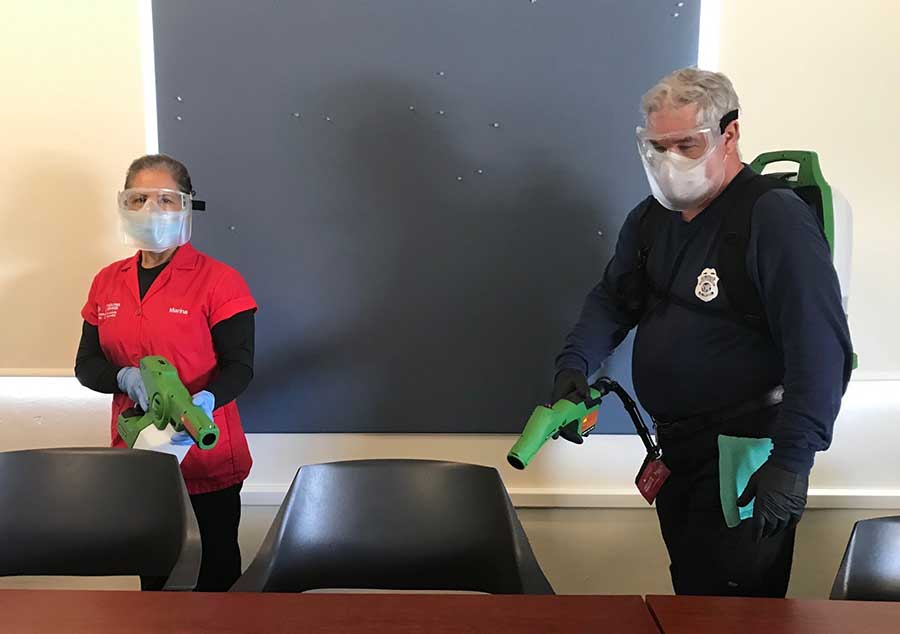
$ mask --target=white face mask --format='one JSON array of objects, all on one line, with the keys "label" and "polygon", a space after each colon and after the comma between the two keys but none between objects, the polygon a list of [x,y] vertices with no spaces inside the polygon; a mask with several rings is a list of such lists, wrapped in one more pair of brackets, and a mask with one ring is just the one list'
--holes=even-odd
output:
[{"label": "white face mask", "polygon": [[680,211],[697,208],[710,199],[723,184],[725,175],[725,156],[717,157],[718,151],[713,152],[706,156],[698,159],[692,159],[668,150],[664,155],[656,158],[652,164],[642,157],[643,164],[653,196],[663,206],[674,211]]},{"label": "white face mask", "polygon": [[160,252],[186,244],[190,240],[192,225],[191,210],[175,212],[151,210],[146,207],[138,211],[119,209],[124,243],[128,246],[137,248],[143,251]]}]

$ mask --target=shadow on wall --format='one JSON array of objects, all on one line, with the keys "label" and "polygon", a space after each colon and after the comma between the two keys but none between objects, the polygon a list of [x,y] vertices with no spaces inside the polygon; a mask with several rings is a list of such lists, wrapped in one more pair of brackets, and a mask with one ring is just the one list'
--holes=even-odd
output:
[{"label": "shadow on wall", "polygon": [[[102,191],[96,174],[82,168],[80,156],[36,155],[19,156],[13,164],[17,172],[8,179],[17,185],[10,191],[5,191],[0,206],[0,237],[2,241],[3,265],[0,271],[0,303],[4,308],[3,334],[0,338],[0,364],[7,368],[39,368],[68,369],[73,366],[82,321],[79,313],[69,314],[69,307],[82,307],[92,279],[84,275],[86,254],[97,260],[98,246],[114,236],[114,230],[102,220],[104,215],[97,211],[109,209],[109,222],[115,222],[114,192]],[[103,263],[96,261],[90,268],[94,274]]]},{"label": "shadow on wall", "polygon": [[[304,332],[268,312],[262,296],[257,329],[286,328],[289,336],[266,349],[246,399],[254,399],[254,413],[283,417],[285,412],[298,412],[284,429],[294,431],[346,431],[370,428],[416,431],[422,416],[455,417],[450,425],[461,432],[479,432],[485,416],[508,418],[510,432],[519,430],[534,404],[548,398],[553,374],[552,361],[577,313],[581,300],[603,270],[586,267],[583,249],[598,249],[594,219],[600,214],[587,188],[543,152],[508,156],[479,175],[477,158],[439,117],[430,112],[411,116],[409,104],[430,101],[412,86],[387,78],[371,78],[342,86],[320,99],[328,103],[374,103],[378,107],[348,115],[328,150],[319,156],[326,164],[316,185],[327,209],[315,210],[318,225],[304,224],[306,245],[291,244],[292,253],[318,248],[331,261],[313,287],[293,291],[322,314],[315,332]],[[272,250],[287,259],[288,249],[274,235]],[[560,296],[559,286],[581,288],[574,297]],[[353,415],[364,415],[378,424],[354,424]]]}]

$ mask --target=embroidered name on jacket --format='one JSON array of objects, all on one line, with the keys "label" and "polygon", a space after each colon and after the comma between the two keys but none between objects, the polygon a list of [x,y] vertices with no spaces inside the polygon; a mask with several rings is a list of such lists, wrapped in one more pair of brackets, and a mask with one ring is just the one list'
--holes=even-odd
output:
[{"label": "embroidered name on jacket", "polygon": [[112,302],[104,305],[100,304],[97,305],[97,315],[98,321],[104,321],[108,319],[116,317],[121,304],[117,302]]}]

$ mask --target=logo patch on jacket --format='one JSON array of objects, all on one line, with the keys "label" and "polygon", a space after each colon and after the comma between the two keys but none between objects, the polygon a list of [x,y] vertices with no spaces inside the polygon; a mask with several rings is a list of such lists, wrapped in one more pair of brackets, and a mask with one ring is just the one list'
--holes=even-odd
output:
[{"label": "logo patch on jacket", "polygon": [[97,313],[98,323],[116,317],[121,304],[118,302],[111,302],[104,305],[100,304],[97,305]]},{"label": "logo patch on jacket", "polygon": [[704,302],[710,302],[718,296],[718,285],[719,278],[714,268],[705,268],[698,277],[698,282],[695,290],[695,294],[697,298]]}]

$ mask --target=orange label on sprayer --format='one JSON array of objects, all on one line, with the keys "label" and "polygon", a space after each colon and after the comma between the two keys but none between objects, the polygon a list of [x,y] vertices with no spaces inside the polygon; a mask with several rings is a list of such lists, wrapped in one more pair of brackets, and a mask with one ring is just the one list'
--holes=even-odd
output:
[{"label": "orange label on sprayer", "polygon": [[583,434],[591,430],[596,424],[599,412],[596,410],[589,413],[582,417],[581,422],[580,429],[580,433]]}]

